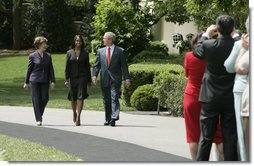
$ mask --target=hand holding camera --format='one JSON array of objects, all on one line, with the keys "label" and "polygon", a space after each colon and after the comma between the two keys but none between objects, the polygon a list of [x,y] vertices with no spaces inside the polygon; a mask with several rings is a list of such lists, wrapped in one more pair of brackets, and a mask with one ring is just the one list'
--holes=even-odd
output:
[{"label": "hand holding camera", "polygon": [[219,31],[218,33],[218,29],[216,25],[212,25],[208,27],[206,31],[207,35],[209,35],[210,39],[211,38],[215,36],[218,35]]}]

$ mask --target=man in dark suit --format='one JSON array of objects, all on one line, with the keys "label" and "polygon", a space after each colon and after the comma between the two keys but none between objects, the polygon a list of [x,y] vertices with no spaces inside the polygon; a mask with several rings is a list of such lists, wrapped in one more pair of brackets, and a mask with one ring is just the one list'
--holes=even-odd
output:
[{"label": "man in dark suit", "polygon": [[114,42],[116,37],[114,33],[110,32],[105,32],[103,39],[104,44],[106,47],[99,49],[96,56],[96,60],[93,69],[93,76],[92,80],[95,85],[96,83],[97,77],[100,71],[100,76],[103,100],[105,111],[105,121],[104,125],[108,125],[115,126],[115,121],[119,120],[120,106],[119,99],[120,95],[120,91],[122,82],[122,77],[124,78],[126,87],[130,87],[130,78],[127,63],[124,54],[124,49],[115,45],[114,46]]},{"label": "man in dark suit", "polygon": [[[231,161],[237,160],[237,140],[236,123],[234,107],[233,89],[234,81],[235,74],[231,74],[227,72],[223,64],[227,58],[229,56],[235,41],[230,35],[234,28],[234,20],[231,16],[225,15],[221,15],[216,20],[216,25],[211,25],[203,35],[198,42],[198,43],[193,52],[196,57],[203,59],[207,62],[206,66],[206,70],[203,77],[201,86],[199,99],[202,103],[202,108],[200,117],[201,129],[201,138],[199,144],[198,152],[197,156],[197,160],[202,161],[208,161],[209,159],[211,147],[219,119],[221,124],[223,140],[224,154],[224,160]],[[220,35],[215,39],[209,39],[218,34]]]},{"label": "man in dark suit", "polygon": [[34,110],[34,112],[36,120],[38,126],[42,126],[42,118],[44,111],[44,110],[49,99],[49,84],[51,81],[51,88],[55,88],[55,78],[51,55],[47,52],[46,53],[47,43],[47,39],[44,37],[39,36],[35,38],[34,44],[37,50],[29,55],[29,62],[26,76],[25,81],[23,88],[28,89],[30,83],[31,91],[31,93]]}]

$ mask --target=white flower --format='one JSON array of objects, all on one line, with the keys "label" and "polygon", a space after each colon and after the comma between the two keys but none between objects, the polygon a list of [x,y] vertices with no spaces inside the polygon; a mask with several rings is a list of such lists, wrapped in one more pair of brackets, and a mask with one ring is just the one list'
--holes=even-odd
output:
[{"label": "white flower", "polygon": [[176,45],[176,47],[177,49],[182,47],[182,41],[179,41]]}]

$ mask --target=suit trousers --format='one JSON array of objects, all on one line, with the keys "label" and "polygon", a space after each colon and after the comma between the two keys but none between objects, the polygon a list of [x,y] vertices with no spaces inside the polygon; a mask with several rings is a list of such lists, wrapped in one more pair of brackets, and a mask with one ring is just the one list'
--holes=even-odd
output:
[{"label": "suit trousers", "polygon": [[49,99],[49,83],[42,83],[30,82],[31,93],[33,105],[36,121],[42,121],[42,117],[44,112],[44,110]]},{"label": "suit trousers", "polygon": [[197,161],[207,161],[209,160],[210,152],[214,136],[216,131],[219,118],[220,115],[220,117],[223,141],[224,160],[227,161],[237,161],[237,139],[236,122],[234,106],[233,101],[233,97],[231,101],[226,102],[227,100],[217,103],[202,103],[202,108],[200,116],[201,134],[201,136],[198,149],[197,157]]},{"label": "suit trousers", "polygon": [[120,87],[117,85],[111,84],[111,86],[109,87],[102,87],[103,103],[104,103],[105,113],[105,119],[106,121],[115,120],[119,120],[120,106],[119,100],[120,94]]}]

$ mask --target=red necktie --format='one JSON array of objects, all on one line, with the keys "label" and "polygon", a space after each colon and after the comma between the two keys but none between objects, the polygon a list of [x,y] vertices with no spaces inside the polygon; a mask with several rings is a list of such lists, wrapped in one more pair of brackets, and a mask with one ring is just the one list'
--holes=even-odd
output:
[{"label": "red necktie", "polygon": [[109,65],[110,63],[110,47],[108,47],[107,62]]}]

